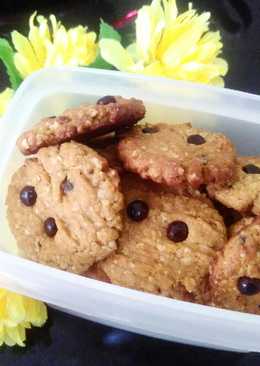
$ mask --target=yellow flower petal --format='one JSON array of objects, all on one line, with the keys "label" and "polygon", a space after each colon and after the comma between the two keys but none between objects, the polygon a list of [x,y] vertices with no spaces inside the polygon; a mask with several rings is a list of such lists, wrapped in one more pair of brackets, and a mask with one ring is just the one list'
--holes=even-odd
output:
[{"label": "yellow flower petal", "polygon": [[222,58],[216,58],[214,62],[214,66],[215,64],[218,68],[219,74],[223,76],[225,76],[227,74],[228,70],[228,65],[227,61]]},{"label": "yellow flower petal", "polygon": [[[14,93],[13,89],[7,88],[1,93],[0,94],[0,116],[2,116],[6,111],[9,103]],[[5,291],[0,289],[0,302],[5,295]]]},{"label": "yellow flower petal", "polygon": [[153,0],[150,6],[143,6],[138,12],[136,23],[136,43],[131,44],[126,50],[117,42],[116,46],[106,40],[100,42],[101,55],[110,63],[120,70],[136,73],[151,75],[163,76],[180,80],[186,80],[203,83],[208,83],[216,85],[224,85],[223,76],[225,76],[228,70],[228,65],[226,61],[220,57],[223,45],[222,45],[220,33],[209,31],[210,13],[206,12],[199,15],[196,10],[192,8],[192,4],[189,4],[188,10],[183,13],[178,15],[178,10],[175,0]]},{"label": "yellow flower petal", "polygon": [[167,42],[169,46],[164,49],[161,59],[166,64],[171,64],[173,67],[183,61],[182,60],[193,52],[194,52],[197,43],[203,34],[208,28],[207,21],[210,13],[206,13],[203,17],[201,16],[197,18],[192,19],[189,23],[183,23],[173,31],[165,32],[165,38],[169,37],[172,41],[168,40]]},{"label": "yellow flower petal", "polygon": [[150,57],[154,57],[155,52],[161,37],[162,30],[165,25],[165,21],[163,11],[160,0],[154,0],[150,6],[144,6],[138,11],[138,15],[136,21],[136,39],[137,49],[140,56],[145,62],[149,61]]},{"label": "yellow flower petal", "polygon": [[25,328],[26,329],[31,329],[32,327],[30,323],[31,322],[25,321],[21,323],[21,326]]},{"label": "yellow flower petal", "polygon": [[131,44],[126,48],[128,49],[126,49],[129,54],[132,58],[134,62],[138,62],[138,57],[137,46],[136,42],[135,42]]},{"label": "yellow flower petal", "polygon": [[7,297],[6,306],[7,317],[12,321],[16,323],[24,322],[26,314],[24,307],[23,300],[21,296],[17,294],[13,293],[9,293],[9,296]]},{"label": "yellow flower petal", "polygon": [[6,333],[5,338],[5,342],[8,346],[12,346],[16,344],[22,347],[25,346],[24,343],[26,337],[24,328],[18,325],[17,327],[10,328],[6,328],[5,331]]},{"label": "yellow flower petal", "polygon": [[96,34],[93,32],[87,32],[87,28],[80,25],[71,29],[67,30],[64,25],[57,21],[56,17],[52,14],[49,18],[51,26],[48,23],[48,19],[42,16],[38,16],[34,12],[29,21],[29,31],[28,38],[16,31],[12,33],[12,40],[16,51],[14,58],[14,62],[22,77],[24,78],[40,68],[52,66],[69,65],[88,65],[95,60],[97,53]]},{"label": "yellow flower petal", "polygon": [[225,86],[224,79],[221,77],[217,77],[213,79],[210,82],[210,83],[212,86],[223,87]]},{"label": "yellow flower petal", "polygon": [[29,25],[30,23],[30,29],[28,38],[31,43],[33,49],[36,57],[41,67],[43,67],[46,56],[46,40],[50,40],[50,34],[47,19],[41,16],[38,16],[37,19],[39,26],[37,27],[34,23],[34,22],[36,15],[36,11],[30,18]]},{"label": "yellow flower petal", "polygon": [[152,76],[164,76],[164,71],[163,67],[160,62],[159,63],[158,61],[151,64],[146,67],[145,67],[143,72],[145,75]]},{"label": "yellow flower petal", "polygon": [[180,80],[188,80],[201,83],[211,83],[211,81],[220,75],[221,75],[224,70],[223,65],[213,64],[202,64],[195,62],[190,62],[188,63],[183,65],[179,68],[172,71],[171,70],[167,70],[167,76],[170,77]]},{"label": "yellow flower petal", "polygon": [[119,70],[122,71],[129,71],[134,65],[133,59],[132,59],[130,55],[123,47],[118,41],[111,39],[102,39],[99,43],[101,51],[101,56],[108,62]]},{"label": "yellow flower petal", "polygon": [[29,298],[25,296],[19,295],[7,290],[1,289],[0,291],[1,295],[0,300],[0,345],[4,343],[10,346],[16,345],[23,346],[26,338],[26,334],[25,329],[31,328],[31,325],[38,326],[42,326],[45,322],[47,318],[47,312],[46,307],[43,303]]},{"label": "yellow flower petal", "polygon": [[0,345],[1,347],[4,343],[4,333],[5,335],[4,330],[4,325],[0,323]]},{"label": "yellow flower petal", "polygon": [[26,312],[26,318],[25,316],[26,321],[30,323],[35,326],[39,327],[43,325],[46,322],[47,318],[47,309],[45,305],[43,303],[33,299],[26,297],[23,298],[23,299]]},{"label": "yellow flower petal", "polygon": [[[21,75],[21,76],[25,78],[30,73],[39,69],[40,65],[36,57],[32,46],[28,39],[18,32],[16,31],[15,31],[11,33],[12,41],[17,52],[15,55],[14,61],[17,68]],[[16,57],[19,55],[21,57]]]},{"label": "yellow flower petal", "polygon": [[178,14],[178,9],[176,4],[176,0],[172,0],[166,1],[168,0],[163,0],[164,11],[166,24],[168,25],[176,19]]},{"label": "yellow flower petal", "polygon": [[191,61],[195,59],[200,62],[209,63],[214,62],[215,59],[221,51],[223,46],[220,40],[221,38],[219,32],[208,32],[201,38],[197,44],[197,46],[193,53],[192,53],[183,59],[184,64],[185,63]]}]

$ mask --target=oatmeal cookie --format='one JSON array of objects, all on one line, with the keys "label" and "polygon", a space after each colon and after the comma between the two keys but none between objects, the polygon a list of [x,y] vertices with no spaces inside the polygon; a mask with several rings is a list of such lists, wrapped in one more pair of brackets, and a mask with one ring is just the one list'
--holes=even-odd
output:
[{"label": "oatmeal cookie", "polygon": [[209,267],[216,255],[216,251],[222,248],[226,239],[226,230],[221,217],[216,210],[198,199],[175,195],[161,191],[159,187],[128,173],[122,180],[122,185],[126,203],[124,215],[124,229],[119,239],[119,247],[117,252],[98,265],[110,279],[112,283],[131,288],[171,297],[177,299],[203,302],[203,296],[208,279]]},{"label": "oatmeal cookie", "polygon": [[24,155],[28,155],[36,153],[40,148],[58,144],[78,137],[82,135],[90,137],[102,135],[121,127],[135,124],[145,116],[145,108],[142,101],[133,98],[127,99],[120,97],[106,96],[97,101],[96,105],[82,105],[76,108],[68,109],[61,115],[44,118],[30,130],[23,133],[17,141],[17,146]]},{"label": "oatmeal cookie", "polygon": [[260,215],[260,157],[239,157],[237,161],[235,173],[235,180],[233,184],[229,187],[218,190],[214,192],[214,198],[226,206],[234,209],[240,212],[251,212],[257,215]]},{"label": "oatmeal cookie", "polygon": [[225,186],[232,182],[235,165],[235,151],[233,146],[227,137],[219,133],[215,133],[192,127],[190,123],[173,125],[169,124],[160,124],[148,126],[135,126],[119,144],[119,155],[123,162],[127,170],[137,173],[143,178],[152,180],[158,183],[167,185],[173,188],[179,193],[191,192],[193,190],[205,189],[205,185],[212,190],[218,187]]},{"label": "oatmeal cookie", "polygon": [[224,248],[224,252],[220,254],[216,264],[212,267],[210,277],[211,293],[212,291],[211,305],[224,308],[252,313],[260,314],[260,218],[256,217],[251,224],[247,219],[244,228],[239,227],[238,232],[232,236]]},{"label": "oatmeal cookie", "polygon": [[9,188],[6,202],[9,223],[18,245],[26,257],[38,262],[77,273],[83,273],[96,262],[106,257],[117,249],[116,241],[122,228],[122,220],[121,213],[123,206],[123,197],[119,190],[119,178],[117,172],[109,167],[107,161],[89,147],[73,142],[69,142],[61,145],[40,149],[35,158],[27,159],[22,167],[13,175]]}]

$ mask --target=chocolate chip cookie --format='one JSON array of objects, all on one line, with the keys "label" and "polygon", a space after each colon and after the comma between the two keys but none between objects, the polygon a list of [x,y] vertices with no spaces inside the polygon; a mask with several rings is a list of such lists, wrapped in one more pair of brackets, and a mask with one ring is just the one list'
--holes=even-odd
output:
[{"label": "chocolate chip cookie", "polygon": [[212,294],[211,305],[217,306],[230,309],[258,314],[260,314],[260,219],[258,216],[250,225],[245,225],[243,229],[239,228],[239,231],[227,243],[222,254],[220,254],[218,260],[211,270],[210,281]]},{"label": "chocolate chip cookie", "polygon": [[235,181],[231,186],[214,192],[213,196],[219,201],[223,204],[236,210],[240,212],[252,212],[258,216],[260,213],[260,157],[239,157],[237,161],[235,173]]},{"label": "chocolate chip cookie", "polygon": [[27,159],[24,164],[13,176],[9,188],[6,202],[8,207],[7,213],[10,226],[19,247],[26,257],[35,261],[77,273],[83,273],[96,262],[106,257],[116,249],[116,241],[122,228],[122,220],[121,213],[123,206],[123,197],[119,190],[119,178],[117,172],[109,167],[107,161],[90,148],[75,142],[69,142],[61,145],[40,149],[35,158]]},{"label": "chocolate chip cookie", "polygon": [[73,139],[81,135],[91,137],[105,134],[118,128],[135,124],[145,116],[145,108],[142,101],[133,98],[127,99],[121,97],[107,96],[97,101],[96,105],[83,105],[77,108],[68,109],[61,116],[53,116],[43,119],[30,130],[23,133],[17,141],[17,146],[24,155],[34,154],[42,147],[54,145]]},{"label": "chocolate chip cookie", "polygon": [[206,203],[194,198],[184,197],[165,192],[152,183],[145,181],[134,175],[128,174],[122,177],[122,186],[126,205],[124,213],[124,229],[119,239],[119,247],[116,253],[99,263],[99,267],[103,270],[112,283],[131,288],[171,297],[177,299],[204,302],[203,297],[209,272],[209,267],[216,255],[216,251],[222,248],[226,239],[226,230],[221,217],[214,208],[210,207]]},{"label": "chocolate chip cookie", "polygon": [[210,189],[228,184],[233,180],[233,176],[235,164],[235,151],[233,146],[229,139],[222,134],[210,132],[197,128],[193,128],[190,123],[176,125],[168,124],[160,124],[148,126],[135,126],[129,133],[119,144],[119,155],[127,169],[139,174],[143,178],[150,179],[158,183],[165,184],[173,188],[179,193],[189,192],[193,190],[204,189],[206,184]]}]

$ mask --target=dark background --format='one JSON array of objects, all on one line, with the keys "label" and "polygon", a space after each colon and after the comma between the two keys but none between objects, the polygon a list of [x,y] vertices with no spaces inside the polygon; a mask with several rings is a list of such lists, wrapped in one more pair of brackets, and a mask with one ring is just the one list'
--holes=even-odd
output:
[{"label": "dark background", "polygon": [[[49,318],[47,326],[41,329],[35,328],[28,333],[28,340],[26,349],[5,347],[0,349],[0,366],[108,366],[112,365],[129,366],[153,366],[170,364],[181,366],[188,365],[201,366],[208,365],[217,366],[221,365],[260,366],[260,356],[253,354],[246,355],[229,352],[224,352],[182,345],[140,336],[96,324],[64,314],[55,310],[49,309]],[[229,61],[230,70],[226,80],[226,87],[245,91],[260,94],[260,0],[193,0],[194,7],[202,11],[208,10],[212,12],[212,27],[220,29],[223,36],[225,58]],[[103,0],[82,1],[76,0],[50,1],[2,0],[0,4],[0,35],[8,37],[10,31],[14,29],[27,33],[28,27],[28,16],[35,10],[47,15],[52,12],[56,15],[67,25],[87,24],[91,30],[98,30],[98,21],[101,16],[106,22],[112,22],[129,11],[151,1]],[[0,66],[0,86],[4,87],[7,83],[2,66]],[[181,10],[187,9],[188,1],[183,0],[177,0]],[[244,334],[238,334],[239,338]]]}]

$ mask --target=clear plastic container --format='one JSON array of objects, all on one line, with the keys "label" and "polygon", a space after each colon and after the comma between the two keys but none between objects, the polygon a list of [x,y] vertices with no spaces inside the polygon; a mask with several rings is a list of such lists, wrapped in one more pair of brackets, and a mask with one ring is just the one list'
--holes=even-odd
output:
[{"label": "clear plastic container", "polygon": [[157,78],[151,78],[115,72],[81,68],[54,68],[44,70],[28,78],[18,90],[4,119],[0,125],[0,218],[1,228],[0,251],[0,286],[16,291],[41,300],[72,314],[105,324],[159,338],[196,345],[238,351],[260,351],[260,316],[247,314],[188,303],[127,289],[97,281],[31,262],[18,256],[15,241],[9,230],[5,209],[5,196],[10,176],[16,167],[21,164],[23,158],[16,148],[14,143],[21,132],[44,116],[55,115],[67,108],[85,102],[94,102],[97,98],[107,94],[137,97],[143,99],[147,107],[146,121],[153,122],[165,121],[173,123],[177,122],[190,121],[196,126],[224,132],[234,140],[240,153],[245,154],[260,154],[259,138],[260,134],[260,97],[240,92]]}]

